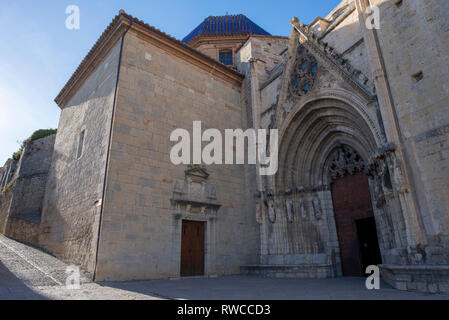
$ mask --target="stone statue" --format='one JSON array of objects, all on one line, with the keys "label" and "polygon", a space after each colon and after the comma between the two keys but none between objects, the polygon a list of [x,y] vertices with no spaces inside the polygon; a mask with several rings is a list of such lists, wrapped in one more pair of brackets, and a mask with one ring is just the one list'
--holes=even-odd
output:
[{"label": "stone statue", "polygon": [[394,164],[395,165],[394,170],[393,180],[394,180],[396,188],[399,193],[405,193],[407,190],[405,183],[405,181],[402,170],[401,162],[397,159],[395,159]]},{"label": "stone statue", "polygon": [[322,217],[322,210],[320,201],[318,197],[316,196],[315,196],[312,201],[312,204],[315,218],[318,220],[320,220]]},{"label": "stone statue", "polygon": [[286,211],[287,217],[287,221],[291,223],[293,222],[294,210],[293,205],[293,201],[291,199],[287,199],[285,202]]},{"label": "stone statue", "polygon": [[275,223],[276,219],[276,214],[275,203],[274,199],[271,198],[267,200],[268,212],[268,216],[269,220],[271,223]]},{"label": "stone statue", "polygon": [[303,197],[299,197],[301,198],[298,201],[299,213],[303,221],[307,219],[307,212],[305,206],[305,202]]}]

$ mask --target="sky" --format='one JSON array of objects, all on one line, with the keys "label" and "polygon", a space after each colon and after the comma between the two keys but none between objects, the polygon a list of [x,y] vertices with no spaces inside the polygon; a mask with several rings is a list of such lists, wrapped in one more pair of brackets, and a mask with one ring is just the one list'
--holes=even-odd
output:
[{"label": "sky", "polygon": [[[288,36],[291,32],[290,20],[294,15],[307,25],[318,16],[325,16],[342,0],[295,0],[273,1],[233,0],[221,1],[199,0],[167,0],[163,1],[147,0],[96,0],[70,1],[58,0],[0,0],[0,166],[18,150],[22,141],[26,139],[37,129],[57,128],[60,110],[53,100],[65,84],[87,53],[116,14],[122,9],[137,18],[179,39],[183,38],[207,17],[211,15],[244,14],[254,22],[273,35]],[[80,28],[76,30],[66,29],[66,8],[71,5],[77,5],[80,10]]]}]

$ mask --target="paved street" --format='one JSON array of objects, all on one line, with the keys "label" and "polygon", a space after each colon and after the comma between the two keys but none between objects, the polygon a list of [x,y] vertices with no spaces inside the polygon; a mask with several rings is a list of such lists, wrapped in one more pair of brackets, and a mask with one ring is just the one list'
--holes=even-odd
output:
[{"label": "paved street", "polygon": [[87,299],[91,300],[100,299],[145,299],[149,300],[164,299],[223,299],[227,300],[236,299],[449,299],[449,295],[433,295],[410,292],[403,292],[395,290],[382,283],[381,289],[372,291],[365,289],[363,278],[342,278],[317,280],[313,279],[270,279],[246,276],[233,276],[214,278],[194,278],[170,280],[159,280],[113,283],[91,283],[85,275],[81,276],[81,289],[68,289],[65,285],[67,276],[66,271],[67,265],[54,257],[39,250],[4,237],[0,234],[0,299]]}]

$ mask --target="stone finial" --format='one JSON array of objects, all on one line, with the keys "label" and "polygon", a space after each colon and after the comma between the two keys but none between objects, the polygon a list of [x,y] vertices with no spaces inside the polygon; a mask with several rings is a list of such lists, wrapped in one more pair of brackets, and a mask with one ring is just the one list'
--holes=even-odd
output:
[{"label": "stone finial", "polygon": [[290,22],[291,26],[292,26],[294,27],[299,25],[299,19],[297,17],[293,17]]}]

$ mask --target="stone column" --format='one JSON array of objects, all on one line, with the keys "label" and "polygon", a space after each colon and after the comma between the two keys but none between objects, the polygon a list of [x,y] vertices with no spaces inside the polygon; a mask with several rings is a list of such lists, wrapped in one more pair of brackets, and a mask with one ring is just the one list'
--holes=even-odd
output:
[{"label": "stone column", "polygon": [[[259,90],[260,86],[257,74],[258,67],[263,61],[253,57],[249,60],[250,66],[249,74],[250,78],[250,89],[253,127],[256,131],[261,128],[261,99]],[[266,198],[264,193],[260,192],[259,200],[257,204],[258,208],[256,209],[258,222],[261,222],[260,229],[261,244],[260,251],[260,255],[267,254],[267,229],[266,223],[267,223],[265,202]],[[256,165],[256,179],[258,191],[265,191],[264,182],[260,173],[259,165]],[[258,145],[259,141],[257,139],[257,146],[256,150],[258,150]]]}]

